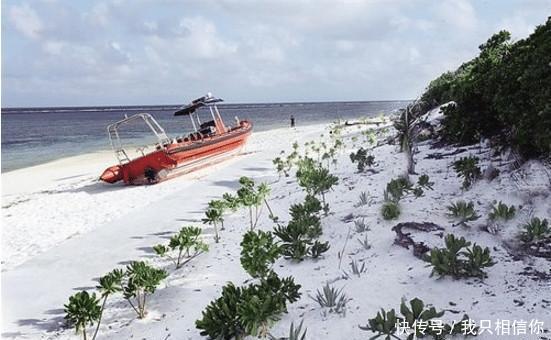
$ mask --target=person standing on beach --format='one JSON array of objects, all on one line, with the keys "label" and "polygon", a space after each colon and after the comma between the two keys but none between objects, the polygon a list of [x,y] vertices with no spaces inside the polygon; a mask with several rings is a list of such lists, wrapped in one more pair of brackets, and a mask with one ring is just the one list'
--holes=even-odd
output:
[{"label": "person standing on beach", "polygon": [[290,124],[291,128],[295,127],[295,119],[293,115],[291,115],[290,118]]}]

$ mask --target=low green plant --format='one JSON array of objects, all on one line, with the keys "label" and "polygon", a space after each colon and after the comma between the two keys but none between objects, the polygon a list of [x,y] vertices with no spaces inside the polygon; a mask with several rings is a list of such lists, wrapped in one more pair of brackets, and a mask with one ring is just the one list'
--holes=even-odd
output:
[{"label": "low green plant", "polygon": [[[350,263],[350,267],[351,271],[352,274],[358,276],[356,277],[361,277],[361,273],[362,274],[367,270],[365,262],[362,262],[361,267],[356,260],[352,260]],[[349,276],[347,272],[345,276]]]},{"label": "low green plant", "polygon": [[369,339],[373,340],[383,336],[384,336],[386,340],[393,338],[400,340],[395,334],[397,330],[397,327],[399,320],[394,309],[392,309],[388,312],[383,309],[381,309],[374,318],[368,320],[367,325],[363,326],[359,326],[360,329],[375,333],[377,334]]},{"label": "low green plant", "polygon": [[331,286],[327,283],[322,289],[322,291],[318,290],[315,297],[309,297],[317,302],[323,308],[328,308],[329,313],[334,313],[338,314],[345,313],[346,309],[346,305],[351,299],[347,297],[345,293],[343,293],[342,289],[337,289]]},{"label": "low green plant", "polygon": [[[193,226],[187,226],[182,228],[177,234],[171,237],[167,246],[160,244],[153,247],[154,251],[161,257],[167,257],[174,262],[176,269],[178,269],[195,257],[208,250],[208,245],[200,239],[201,229]],[[170,251],[177,251],[177,257],[170,255]],[[184,262],[184,258],[187,258]]]},{"label": "low green plant", "polygon": [[356,153],[352,152],[350,155],[350,159],[352,163],[357,163],[357,166],[358,172],[364,172],[365,168],[367,167],[371,167],[374,163],[374,156],[372,155],[368,155],[367,150],[362,147],[358,149]]},{"label": "low green plant", "polygon": [[155,268],[142,261],[135,261],[127,266],[125,275],[126,279],[123,285],[123,295],[140,319],[144,318],[147,314],[146,307],[146,300],[147,296],[153,294],[162,281],[169,275],[165,270]]},{"label": "low green plant", "polygon": [[297,301],[300,297],[300,285],[294,283],[293,277],[281,279],[272,271],[266,278],[257,283],[242,287],[235,287],[232,282],[223,287],[221,297],[210,303],[202,313],[202,318],[196,321],[196,327],[201,330],[200,334],[208,336],[213,339],[241,339],[248,335],[266,337],[272,324],[279,319],[280,315],[287,311],[287,304]]},{"label": "low green plant", "polygon": [[487,276],[483,269],[495,265],[491,258],[489,248],[482,248],[475,244],[470,249],[471,242],[466,241],[464,237],[457,238],[452,234],[445,236],[445,248],[435,248],[430,251],[430,255],[427,259],[433,268],[431,276],[435,274],[442,276],[450,275],[455,278],[468,277],[476,277],[483,278]]},{"label": "low green plant", "polygon": [[[383,336],[388,340],[392,338],[400,340],[401,338],[397,335],[407,334],[407,340],[412,340],[429,336],[437,340],[445,339],[447,335],[456,335],[462,333],[462,321],[471,320],[466,314],[461,321],[454,321],[451,325],[443,322],[439,319],[444,315],[444,311],[438,311],[433,307],[426,306],[422,299],[414,298],[408,302],[403,298],[400,305],[400,316],[396,312],[394,308],[389,311],[381,309],[374,318],[368,320],[367,326],[359,326],[360,329],[377,333],[369,339],[376,339]],[[438,327],[428,326],[431,320],[438,321]],[[400,328],[400,334],[397,334]]]},{"label": "low green plant", "polygon": [[474,156],[470,156],[466,157],[463,157],[453,163],[453,167],[456,172],[458,177],[462,177],[463,181],[462,188],[466,190],[472,187],[472,186],[477,180],[481,178],[481,170],[478,164],[479,158]]},{"label": "low green plant", "polygon": [[447,206],[448,213],[448,217],[453,218],[458,223],[455,225],[460,225],[467,226],[467,223],[474,221],[480,218],[476,213],[473,202],[467,202],[460,200]]},{"label": "low green plant", "polygon": [[502,221],[506,221],[510,220],[515,217],[516,209],[514,205],[508,206],[500,201],[492,206],[492,210],[489,214],[490,221],[491,220],[496,221],[500,220]]},{"label": "low green plant", "polygon": [[254,278],[263,278],[267,276],[271,269],[272,264],[277,260],[281,253],[281,248],[274,240],[272,233],[258,230],[260,231],[249,231],[245,234],[241,243],[241,266]]},{"label": "low green plant", "polygon": [[92,326],[101,319],[101,309],[100,302],[95,293],[90,294],[86,291],[81,291],[68,298],[69,302],[64,305],[65,317],[69,325],[73,326],[75,329],[77,334],[81,333],[84,340],[88,339],[86,330],[87,326]]},{"label": "low green plant", "polygon": [[393,201],[388,201],[384,202],[381,209],[381,213],[384,219],[386,220],[390,220],[398,218],[400,214],[400,208],[397,202]]},{"label": "low green plant", "polygon": [[523,225],[523,231],[521,234],[521,240],[527,243],[542,239],[551,233],[551,229],[549,226],[547,218],[542,220],[540,218],[535,217],[530,220],[530,222]]},{"label": "low green plant", "polygon": [[329,170],[323,167],[311,158],[305,157],[300,161],[296,175],[299,186],[303,187],[309,195],[315,196],[320,195],[323,203],[322,207],[326,215],[328,214],[329,208],[328,204],[326,202],[325,195],[334,185],[338,184],[338,177],[330,174]]},{"label": "low green plant", "polygon": [[398,203],[407,193],[413,191],[413,186],[407,177],[400,177],[393,179],[387,183],[386,188],[384,192],[384,201],[390,201]]},{"label": "low green plant", "polygon": [[299,261],[303,259],[308,255],[314,258],[318,257],[329,249],[329,244],[315,241],[322,233],[321,222],[318,214],[322,208],[319,200],[315,197],[311,195],[307,195],[303,203],[293,204],[290,209],[291,220],[284,226],[278,223],[274,229],[274,233],[281,241],[281,251],[283,256],[287,258]]},{"label": "low green plant", "polygon": [[214,228],[214,234],[215,232],[214,239],[217,244],[218,243],[220,239],[220,237],[218,229],[218,223],[223,223],[223,220],[222,211],[218,209],[212,208],[208,208],[205,212],[205,218],[201,219],[204,224],[208,224],[213,226]]}]

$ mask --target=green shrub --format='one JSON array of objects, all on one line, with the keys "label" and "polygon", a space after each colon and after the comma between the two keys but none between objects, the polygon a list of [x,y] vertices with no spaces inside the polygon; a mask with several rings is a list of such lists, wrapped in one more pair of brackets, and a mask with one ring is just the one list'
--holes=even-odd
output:
[{"label": "green shrub", "polygon": [[101,319],[101,311],[100,302],[95,293],[90,294],[84,290],[69,297],[69,302],[63,306],[66,314],[65,318],[70,326],[75,327],[77,334],[81,332],[84,340],[87,340],[86,326],[92,326]]},{"label": "green shrub", "polygon": [[458,225],[467,226],[467,222],[471,222],[476,220],[480,218],[476,213],[473,202],[467,202],[460,200],[455,203],[453,203],[449,206],[447,206],[448,213],[447,215],[452,218],[456,220]]},{"label": "green shrub", "polygon": [[472,242],[468,242],[462,237],[458,239],[452,234],[445,236],[445,248],[435,248],[430,251],[430,255],[427,259],[433,267],[432,275],[436,274],[443,276],[449,275],[455,278],[468,277],[476,277],[483,278],[487,276],[483,269],[495,265],[491,258],[489,249],[487,247],[483,249],[479,246],[475,244],[472,248],[469,248]]},{"label": "green shrub", "polygon": [[318,214],[321,209],[321,204],[317,198],[308,194],[303,203],[292,205],[290,209],[291,219],[287,225],[283,226],[279,224],[274,228],[274,233],[281,241],[281,250],[284,257],[299,261],[303,259],[308,255],[314,258],[318,257],[329,249],[329,244],[313,241],[322,234],[321,222]]},{"label": "green shrub", "polygon": [[309,195],[315,196],[320,195],[322,199],[323,206],[322,207],[326,214],[328,213],[329,209],[325,199],[325,195],[334,185],[338,184],[338,177],[330,174],[329,170],[323,167],[312,159],[306,157],[299,162],[299,167],[296,174],[299,186],[303,187]]},{"label": "green shrub", "polygon": [[399,202],[405,195],[413,190],[413,186],[407,177],[400,177],[393,179],[387,183],[386,188],[384,192],[384,197],[385,201]]},{"label": "green shrub", "polygon": [[499,137],[503,145],[511,145],[527,156],[548,155],[551,150],[551,108],[549,104],[551,81],[547,56],[551,54],[551,18],[547,18],[547,22],[540,26],[527,38],[511,43],[509,31],[502,31],[493,35],[487,42],[479,46],[480,54],[473,59],[463,64],[455,71],[445,73],[431,83],[421,98],[434,106],[454,101],[458,104],[444,111],[443,138],[454,143],[473,143],[478,141],[480,137]]},{"label": "green shrub", "polygon": [[510,206],[510,207],[500,201],[497,204],[492,206],[492,210],[489,215],[489,218],[494,221],[500,220],[503,221],[507,221],[513,218],[514,218],[516,210],[514,206]]},{"label": "green shrub", "polygon": [[381,209],[381,213],[384,219],[386,220],[390,220],[398,218],[400,214],[400,209],[399,204],[393,201],[386,201],[388,202],[384,202]]},{"label": "green shrub", "polygon": [[522,226],[524,230],[521,235],[522,240],[527,243],[537,240],[543,239],[547,235],[551,234],[551,229],[549,226],[547,219],[540,220],[538,217],[535,217],[530,220],[530,222]]},{"label": "green shrub", "polygon": [[273,272],[267,278],[258,283],[243,287],[235,287],[231,282],[223,288],[221,297],[210,303],[202,313],[202,318],[196,321],[196,327],[201,330],[200,335],[207,335],[213,339],[223,339],[242,338],[248,335],[264,337],[268,334],[268,330],[275,321],[279,319],[280,314],[287,311],[287,304],[297,301],[300,297],[300,285],[295,284],[292,277],[281,279]]},{"label": "green shrub", "polygon": [[264,278],[269,273],[271,266],[277,259],[280,256],[281,250],[280,246],[275,242],[271,233],[262,231],[248,231],[244,236],[241,245],[241,265],[253,278]]},{"label": "green shrub", "polygon": [[434,339],[445,339],[447,335],[456,335],[462,333],[462,320],[471,320],[466,314],[461,321],[454,321],[451,325],[443,322],[439,322],[439,327],[429,327],[430,320],[439,321],[444,314],[444,310],[439,312],[433,307],[426,307],[424,302],[421,299],[415,298],[407,302],[403,299],[400,305],[400,314],[399,316],[393,308],[388,312],[383,309],[373,318],[368,320],[367,326],[359,326],[360,329],[370,331],[377,334],[369,339],[376,339],[383,336],[387,339],[395,338],[400,339],[397,335],[399,324],[408,333],[407,340],[413,340],[417,338],[422,338],[426,336],[430,336]]},{"label": "green shrub", "polygon": [[371,167],[374,163],[374,157],[373,155],[369,155],[367,154],[367,150],[362,147],[355,153],[353,151],[350,155],[350,159],[352,163],[356,163],[357,161],[357,166],[358,172],[364,172],[365,168],[367,167]]},{"label": "green shrub", "polygon": [[472,187],[472,186],[481,176],[481,171],[478,165],[479,158],[472,156],[467,157],[463,157],[453,163],[453,167],[456,172],[458,177],[462,177],[463,181],[462,188],[466,190]]},{"label": "green shrub", "polygon": [[[153,247],[154,251],[161,257],[167,257],[174,262],[176,269],[180,268],[191,259],[208,250],[208,245],[201,240],[200,241],[201,230],[200,228],[191,226],[182,227],[178,234],[171,237],[168,246],[162,245],[157,245]],[[170,255],[169,251],[177,251],[177,256],[175,257]],[[187,261],[181,261],[186,257]]]},{"label": "green shrub", "polygon": [[[169,274],[164,270],[155,268],[142,261],[135,261],[127,266],[125,275],[126,279],[123,286],[123,294],[140,319],[145,317],[146,313],[146,299],[148,295],[153,294],[163,279],[164,280]],[[133,299],[135,303],[132,302]]]},{"label": "green shrub", "polygon": [[377,334],[369,339],[374,339],[373,340],[385,335],[385,339],[388,340],[392,337],[399,339],[395,334],[397,330],[397,326],[400,319],[396,315],[394,308],[387,312],[383,309],[373,318],[368,320],[367,326],[359,326],[360,329],[370,331]]}]

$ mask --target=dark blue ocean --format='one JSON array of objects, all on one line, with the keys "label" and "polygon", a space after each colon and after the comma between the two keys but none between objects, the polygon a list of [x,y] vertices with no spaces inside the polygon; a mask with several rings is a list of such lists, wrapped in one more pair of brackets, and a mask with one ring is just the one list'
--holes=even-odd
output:
[{"label": "dark blue ocean", "polygon": [[[174,117],[173,113],[180,105],[158,106],[80,107],[36,108],[3,108],[1,112],[1,171],[5,172],[46,162],[65,157],[96,151],[110,149],[106,128],[108,124],[124,118],[124,114],[130,115],[141,112],[147,112],[153,115],[170,137],[182,135],[191,130],[191,124],[188,117]],[[340,102],[294,103],[238,104],[220,104],[219,109],[226,122],[233,124],[234,117],[253,120],[255,132],[288,126],[290,115],[294,115],[297,125],[302,125],[329,122],[339,119],[343,120],[365,116],[373,116],[383,113],[388,113],[405,106],[408,101],[372,101],[368,102]],[[132,140],[138,140],[148,133],[144,126],[131,126],[126,137]]]}]

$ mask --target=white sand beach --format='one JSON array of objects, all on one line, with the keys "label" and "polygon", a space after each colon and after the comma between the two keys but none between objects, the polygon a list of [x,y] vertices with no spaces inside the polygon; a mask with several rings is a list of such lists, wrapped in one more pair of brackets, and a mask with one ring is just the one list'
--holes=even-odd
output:
[{"label": "white sand beach", "polygon": [[[102,170],[114,162],[114,157],[107,152],[84,155],[2,174],[2,339],[77,339],[74,329],[63,329],[63,305],[70,295],[84,289],[93,291],[98,277],[133,260],[144,260],[168,270],[170,275],[149,301],[149,313],[145,320],[138,320],[121,295],[109,300],[98,339],[202,339],[194,325],[208,303],[219,296],[222,286],[230,281],[240,285],[251,280],[240,264],[240,243],[248,225],[248,216],[244,210],[227,217],[220,243],[213,243],[212,228],[201,223],[206,204],[226,192],[236,192],[239,176],[250,176],[257,182],[267,182],[272,188],[269,200],[275,214],[287,222],[289,206],[305,198],[293,175],[279,178],[271,161],[283,150],[289,151],[293,142],[320,141],[329,139],[326,124],[254,133],[245,149],[239,156],[209,168],[152,186],[107,185],[96,181]],[[374,171],[358,174],[348,155],[362,144],[361,126],[351,126],[343,130],[344,147],[330,171],[339,177],[339,184],[326,196],[332,213],[322,219],[323,240],[329,241],[331,248],[322,258],[295,263],[279,258],[273,269],[282,276],[293,275],[302,288],[302,296],[270,330],[274,336],[286,336],[290,324],[304,320],[308,339],[366,339],[374,334],[359,329],[382,308],[398,308],[401,299],[418,297],[446,312],[444,321],[459,320],[466,312],[473,320],[541,320],[548,331],[551,326],[551,282],[537,277],[551,273],[551,262],[541,258],[514,256],[515,238],[529,216],[551,216],[551,202],[545,168],[538,162],[529,162],[513,172],[506,161],[495,158],[488,148],[465,147],[454,155],[438,159],[426,158],[430,154],[457,151],[454,147],[432,150],[429,142],[420,143],[417,158],[417,173],[429,175],[435,186],[422,197],[404,199],[399,220],[383,221],[380,212],[386,182],[405,172],[405,159],[394,144],[373,148],[375,159]],[[408,250],[394,244],[396,233],[390,229],[399,222],[434,222],[445,230],[439,233],[413,234],[428,244],[441,247],[443,235],[451,232],[491,249],[496,265],[488,269],[488,278],[483,281],[430,277],[431,269]],[[200,226],[210,249],[181,269],[175,271],[170,262],[155,255],[151,247],[162,242],[184,225]],[[469,191],[461,191],[461,181],[450,167],[453,160],[471,154],[480,157],[483,167],[491,164],[502,171],[492,182],[480,181]],[[344,291],[350,299],[344,315],[327,313],[311,297],[328,282]],[[481,230],[494,199],[520,206],[514,219],[506,223],[496,236]],[[446,215],[446,205],[458,199],[473,200],[481,218],[469,228],[453,227]],[[346,276],[352,260],[365,264],[366,271],[359,276]],[[259,230],[272,230],[273,224],[264,212],[259,223]],[[367,205],[357,206],[358,198],[363,191],[371,198]],[[355,230],[354,221],[364,221],[370,230],[360,232]],[[478,335],[478,339],[495,339],[495,332]],[[372,248],[364,249],[358,241],[367,238]]]}]

